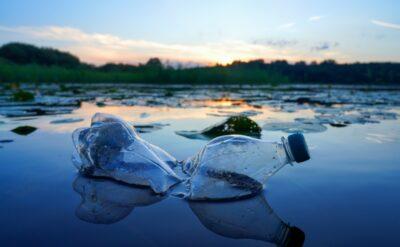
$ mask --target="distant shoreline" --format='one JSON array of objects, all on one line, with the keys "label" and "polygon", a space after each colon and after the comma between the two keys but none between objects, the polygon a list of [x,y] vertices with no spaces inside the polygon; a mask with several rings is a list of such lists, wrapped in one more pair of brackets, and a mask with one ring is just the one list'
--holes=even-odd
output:
[{"label": "distant shoreline", "polygon": [[0,47],[0,83],[9,82],[48,83],[122,83],[147,83],[193,85],[204,84],[227,85],[233,84],[264,85],[276,86],[282,84],[311,84],[378,85],[400,85],[400,63],[362,63],[338,64],[332,60],[327,60],[320,63],[306,63],[302,61],[292,64],[284,60],[280,60],[267,63],[260,59],[246,62],[236,61],[227,65],[218,65],[206,67],[182,68],[177,68],[166,66],[157,58],[151,58],[146,64],[132,65],[111,63],[100,66],[96,66],[80,62],[77,57],[68,53],[49,48],[39,48],[32,45],[17,43],[10,43]]}]

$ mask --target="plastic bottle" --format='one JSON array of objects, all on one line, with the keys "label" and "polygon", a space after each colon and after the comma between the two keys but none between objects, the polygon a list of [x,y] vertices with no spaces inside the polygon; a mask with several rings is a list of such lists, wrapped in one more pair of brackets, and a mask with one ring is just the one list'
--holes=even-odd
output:
[{"label": "plastic bottle", "polygon": [[171,190],[173,195],[178,195],[193,200],[215,200],[244,197],[258,193],[263,189],[266,182],[270,177],[285,165],[294,162],[303,162],[310,158],[304,136],[299,133],[290,135],[287,140],[283,137],[281,142],[271,142],[240,135],[226,135],[213,139],[199,152],[194,156],[180,163],[176,159],[160,148],[142,139],[131,125],[119,118],[108,114],[95,114],[92,120],[91,127],[77,129],[73,134],[73,140],[75,147],[75,152],[73,156],[73,162],[82,174],[90,175],[96,177],[108,177],[130,184],[150,186],[155,193],[164,193]]},{"label": "plastic bottle", "polygon": [[146,186],[150,186],[155,193],[164,193],[172,186],[182,181],[176,174],[173,169],[178,163],[176,159],[160,148],[142,139],[136,132],[132,126],[121,119],[112,115],[98,113],[93,116],[90,128],[81,128],[74,131],[73,136],[73,140],[75,147],[75,151],[73,155],[73,162],[82,174],[98,177],[109,177],[126,183]]},{"label": "plastic bottle", "polygon": [[248,196],[257,193],[263,189],[266,182],[270,177],[287,164],[294,162],[300,163],[310,158],[306,142],[302,134],[298,133],[289,136],[288,139],[282,138],[282,142],[270,142],[245,136],[237,135],[229,135],[216,138],[212,140],[197,154],[183,163],[183,170],[190,178],[186,181],[187,187],[187,198],[194,200],[220,199],[237,198]]}]

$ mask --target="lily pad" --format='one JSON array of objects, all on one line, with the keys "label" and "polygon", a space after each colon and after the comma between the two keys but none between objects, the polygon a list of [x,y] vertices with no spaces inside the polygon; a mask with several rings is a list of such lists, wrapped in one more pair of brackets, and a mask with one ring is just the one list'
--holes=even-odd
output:
[{"label": "lily pad", "polygon": [[31,93],[26,91],[21,90],[13,94],[13,100],[16,101],[31,101],[35,99],[34,94]]},{"label": "lily pad", "polygon": [[147,124],[135,124],[133,125],[136,131],[140,133],[149,133],[154,131],[159,130],[166,126],[169,126],[169,124],[159,123],[151,123]]},{"label": "lily pad", "polygon": [[0,139],[0,143],[10,143],[14,141],[10,139],[2,139],[1,141]]},{"label": "lily pad", "polygon": [[60,119],[54,120],[49,123],[53,124],[60,124],[73,123],[80,122],[84,120],[83,118],[67,118],[63,119]]},{"label": "lily pad", "polygon": [[289,133],[295,133],[299,132],[306,133],[312,133],[323,132],[327,130],[326,126],[322,125],[315,121],[305,121],[303,118],[302,122],[298,121],[292,122],[276,122],[266,123],[263,127],[263,129],[273,131],[283,131]]},{"label": "lily pad", "polygon": [[11,131],[19,135],[21,135],[25,136],[30,134],[37,130],[37,128],[36,127],[28,126],[20,126],[12,130]]},{"label": "lily pad", "polygon": [[140,114],[140,118],[146,118],[150,116],[150,114],[145,112],[143,112]]},{"label": "lily pad", "polygon": [[375,123],[379,123],[379,121],[372,119],[369,117],[364,116],[360,114],[346,114],[342,115],[318,115],[314,117],[322,124],[328,124],[334,127],[344,127],[351,124],[358,124]]},{"label": "lily pad", "polygon": [[243,112],[225,111],[221,110],[216,113],[208,113],[206,114],[210,116],[223,117],[240,116],[244,116],[248,117],[255,116],[263,113],[262,112],[262,111],[251,110],[241,111]]}]

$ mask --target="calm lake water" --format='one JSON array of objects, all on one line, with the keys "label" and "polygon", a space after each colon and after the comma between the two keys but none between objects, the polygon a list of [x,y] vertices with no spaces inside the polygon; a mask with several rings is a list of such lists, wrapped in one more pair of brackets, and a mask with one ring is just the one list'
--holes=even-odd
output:
[{"label": "calm lake water", "polygon": [[[130,86],[96,85],[92,86],[70,85],[65,89],[55,85],[22,85],[23,90],[36,94],[35,102],[14,103],[10,100],[15,89],[3,88],[0,98],[0,190],[1,246],[267,246],[273,246],[280,233],[272,234],[276,222],[298,227],[305,235],[304,246],[396,246],[400,241],[400,151],[400,93],[399,88],[387,87],[373,88],[325,87],[305,85],[282,87],[192,87]],[[78,127],[89,126],[91,116],[97,112],[115,114],[137,126],[143,138],[161,147],[180,160],[186,159],[200,150],[207,140],[186,138],[175,132],[185,130],[201,130],[236,114],[246,114],[263,128],[262,139],[276,141],[294,131],[303,130],[311,152],[311,161],[285,167],[269,180],[263,195],[243,201],[218,203],[191,203],[179,198],[152,195],[148,190],[102,180],[80,177],[71,162],[72,145],[71,132]],[[240,234],[236,231],[218,224],[234,225],[239,216],[244,224]],[[31,126],[38,129],[30,133],[12,130],[21,126]],[[257,222],[261,221],[259,228],[245,222]],[[258,229],[265,229],[269,232],[263,237]]]}]

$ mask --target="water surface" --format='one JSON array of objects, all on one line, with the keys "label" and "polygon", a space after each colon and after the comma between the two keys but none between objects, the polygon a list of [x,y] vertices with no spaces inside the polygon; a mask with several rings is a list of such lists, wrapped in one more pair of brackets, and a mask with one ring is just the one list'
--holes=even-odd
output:
[{"label": "water surface", "polygon": [[[0,168],[0,217],[2,221],[0,240],[2,246],[32,245],[43,246],[111,246],[257,246],[274,245],[265,241],[253,239],[239,239],[213,231],[195,211],[197,207],[179,198],[150,196],[143,188],[130,188],[118,189],[118,183],[116,191],[126,191],[127,197],[135,199],[105,205],[108,211],[116,213],[106,218],[85,218],[78,209],[82,202],[82,196],[73,185],[79,177],[71,162],[72,145],[71,132],[76,128],[89,125],[91,116],[97,112],[111,113],[140,126],[156,125],[139,129],[143,138],[165,149],[178,159],[184,159],[196,153],[208,141],[203,139],[189,139],[174,133],[183,130],[200,130],[223,120],[228,116],[241,113],[248,115],[261,126],[270,123],[283,122],[298,123],[297,118],[315,119],[315,116],[357,116],[357,121],[341,122],[341,127],[332,123],[316,122],[324,126],[323,131],[306,131],[305,135],[310,148],[312,159],[304,163],[285,167],[270,179],[262,196],[269,206],[264,210],[271,210],[283,223],[300,228],[305,234],[305,246],[393,246],[399,242],[400,216],[400,163],[400,122],[397,117],[400,112],[400,91],[394,87],[374,88],[325,87],[304,85],[281,87],[201,87],[121,86],[116,89],[111,85],[85,86],[72,85],[67,89],[60,90],[57,85],[22,85],[22,89],[36,93],[36,101],[19,103],[10,101],[13,90],[4,90],[0,100]],[[291,129],[264,129],[261,138],[276,141],[282,136],[287,136]],[[38,129],[24,136],[10,131],[19,126],[32,126]],[[109,200],[109,194],[88,191],[87,200]],[[84,188],[90,188],[99,181],[92,181]],[[240,203],[231,202],[234,208]]]}]

